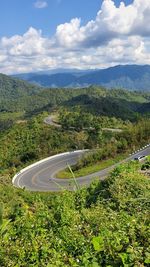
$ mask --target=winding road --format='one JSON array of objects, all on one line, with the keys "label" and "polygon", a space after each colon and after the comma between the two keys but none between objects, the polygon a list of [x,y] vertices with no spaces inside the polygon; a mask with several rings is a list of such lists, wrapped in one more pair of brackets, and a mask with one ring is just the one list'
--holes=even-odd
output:
[{"label": "winding road", "polygon": [[58,128],[61,128],[61,125],[55,122],[56,116],[55,115],[51,115],[49,116],[44,119],[44,123],[48,124],[49,125],[54,126]]},{"label": "winding road", "polygon": [[[60,179],[56,178],[56,173],[66,168],[67,164],[73,165],[77,162],[80,157],[82,157],[85,151],[76,151],[59,154],[43,160],[31,165],[17,173],[14,177],[12,181],[14,186],[21,188],[24,188],[31,191],[38,191],[42,192],[47,191],[60,191],[64,189],[71,190],[75,190],[75,183],[74,179]],[[96,177],[101,180],[105,178],[109,173],[112,169],[120,163],[117,164],[105,169],[92,174],[88,175],[84,177],[80,177],[76,179],[78,186],[82,186],[90,184]],[[141,155],[150,155],[150,143],[149,145],[137,152],[130,156],[124,161],[128,161],[133,159]]]},{"label": "winding road", "polygon": [[[61,124],[56,123],[55,119],[56,121],[56,116],[54,115],[50,115],[44,119],[44,123],[46,123],[48,125],[54,126],[58,128],[61,128],[62,127]],[[112,128],[102,128],[103,131],[115,132],[118,133],[123,131],[122,129]],[[83,128],[83,130],[87,130],[89,128]],[[75,129],[74,127],[70,127],[71,129]]]}]

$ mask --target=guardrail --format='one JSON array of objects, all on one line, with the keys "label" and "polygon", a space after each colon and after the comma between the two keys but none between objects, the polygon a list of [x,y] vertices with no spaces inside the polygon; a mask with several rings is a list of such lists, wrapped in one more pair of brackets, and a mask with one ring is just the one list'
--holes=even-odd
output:
[{"label": "guardrail", "polygon": [[[39,161],[32,164],[24,168],[17,173],[16,174],[12,179],[12,184],[15,185],[15,181],[19,175],[23,173],[31,168],[32,168],[42,163],[52,159],[56,158],[60,156],[67,155],[75,153],[84,152],[89,150],[87,149],[85,150],[79,150],[67,152],[62,153],[51,156]],[[133,152],[133,153],[130,154],[130,156],[131,156],[141,151],[150,146],[150,144],[148,144],[138,150]]]},{"label": "guardrail", "polygon": [[12,179],[12,183],[14,186],[15,181],[19,175],[23,173],[31,168],[32,168],[42,163],[52,159],[56,158],[60,156],[72,154],[82,152],[87,151],[89,150],[78,150],[74,151],[66,152],[54,155],[41,160],[30,165],[24,168],[17,173],[15,175]]},{"label": "guardrail", "polygon": [[150,144],[148,144],[139,149],[131,153],[130,155],[133,155],[141,151],[150,146]]}]

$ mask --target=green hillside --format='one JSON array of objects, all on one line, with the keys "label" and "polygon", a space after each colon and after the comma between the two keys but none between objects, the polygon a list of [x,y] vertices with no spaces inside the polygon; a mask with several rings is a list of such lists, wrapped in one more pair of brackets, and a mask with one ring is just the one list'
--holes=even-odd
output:
[{"label": "green hillside", "polygon": [[79,105],[84,106],[96,113],[103,115],[111,115],[119,117],[126,117],[127,113],[130,120],[134,116],[134,112],[145,112],[145,104],[147,104],[146,112],[150,112],[149,111],[148,103],[150,102],[150,93],[138,92],[130,92],[123,90],[107,90],[101,87],[92,86],[88,88],[76,89],[44,89],[40,87],[29,84],[26,82],[11,78],[5,75],[0,74],[0,112],[22,112],[29,113],[40,112],[43,110],[48,110],[53,107],[60,106],[60,105],[65,106]]},{"label": "green hillside", "polygon": [[111,267],[135,266],[148,267],[150,263],[150,237],[149,233],[150,221],[149,212],[150,184],[150,180],[139,172],[140,167],[136,164],[131,163],[117,168],[105,181],[93,183],[88,189],[81,189],[74,192],[67,192],[65,191],[60,194],[38,193],[32,193],[15,189],[12,186],[0,184],[0,194],[1,198],[0,209],[0,267],[14,266],[23,267],[33,266],[48,267],[90,267],[113,266]]}]

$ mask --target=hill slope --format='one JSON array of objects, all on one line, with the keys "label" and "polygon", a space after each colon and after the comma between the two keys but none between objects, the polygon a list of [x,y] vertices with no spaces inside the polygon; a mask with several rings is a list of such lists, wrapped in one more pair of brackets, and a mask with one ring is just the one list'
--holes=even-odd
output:
[{"label": "hill slope", "polygon": [[23,110],[24,108],[24,101],[26,101],[27,97],[31,97],[35,94],[42,90],[44,90],[38,86],[33,85],[21,80],[16,79],[2,74],[0,74],[0,112],[3,111],[15,111],[21,109]]},{"label": "hill slope", "polygon": [[89,266],[93,267],[104,266],[145,266],[149,266],[149,208],[149,196],[150,180],[138,172],[132,163],[128,166],[121,166],[116,169],[107,180],[92,184],[89,188],[71,192],[64,191],[60,194],[31,193],[27,191],[21,191],[6,185],[0,185],[1,203],[0,209],[1,213],[0,244],[0,262],[2,267],[13,266],[54,266],[58,267],[63,266]]},{"label": "hill slope", "polygon": [[0,93],[1,97],[5,98],[9,99],[8,98],[12,99],[13,98],[15,99],[21,97],[34,94],[34,93],[38,92],[41,88],[37,86],[28,83],[28,82],[21,80],[16,79],[3,74],[0,74]]},{"label": "hill slope", "polygon": [[104,88],[100,87],[92,86],[88,88],[75,89],[47,89],[30,84],[24,81],[19,80],[0,74],[0,112],[4,111],[11,112],[18,111],[33,112],[38,111],[47,110],[52,107],[61,105],[66,106],[75,106],[79,105],[86,109],[92,110],[93,112],[101,115],[114,116],[119,117],[117,116],[125,117],[129,119],[133,117],[134,113],[138,112],[150,112],[150,93],[133,92],[129,92],[124,90],[108,90]]}]

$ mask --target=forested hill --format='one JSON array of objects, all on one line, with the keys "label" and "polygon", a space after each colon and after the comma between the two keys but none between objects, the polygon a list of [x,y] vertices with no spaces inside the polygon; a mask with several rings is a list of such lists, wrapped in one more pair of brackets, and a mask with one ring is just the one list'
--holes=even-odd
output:
[{"label": "forested hill", "polygon": [[109,90],[102,87],[90,86],[92,87],[77,89],[46,89],[28,83],[24,81],[18,80],[5,75],[0,74],[0,112],[11,112],[22,111],[30,113],[31,112],[36,112],[45,110],[49,110],[49,108],[62,105],[65,106],[80,106],[88,110],[89,109],[96,113],[104,115],[111,115],[124,117],[125,116],[130,119],[134,113],[139,112],[150,112],[150,93],[138,92],[133,92],[119,89]]},{"label": "forested hill", "polygon": [[16,79],[3,74],[0,74],[0,95],[2,98],[13,99],[19,98],[25,96],[34,94],[40,91],[42,89],[38,86],[36,86],[25,81]]},{"label": "forested hill", "polygon": [[30,96],[31,98],[36,94],[43,90],[41,87],[30,84],[28,82],[14,78],[8,76],[3,74],[0,74],[0,112],[3,111],[13,111],[24,110],[25,107],[28,107],[29,103],[27,105],[28,99]]},{"label": "forested hill", "polygon": [[16,75],[16,77],[22,78],[36,84],[47,87],[80,87],[93,85],[97,85],[104,86],[108,88],[122,88],[132,90],[141,90],[150,91],[150,65],[119,65],[105,69],[93,70],[88,70],[84,72],[80,70],[76,71],[72,70],[68,70],[68,73],[65,69],[63,74],[62,71],[60,72],[55,69],[55,73],[33,73]]}]

